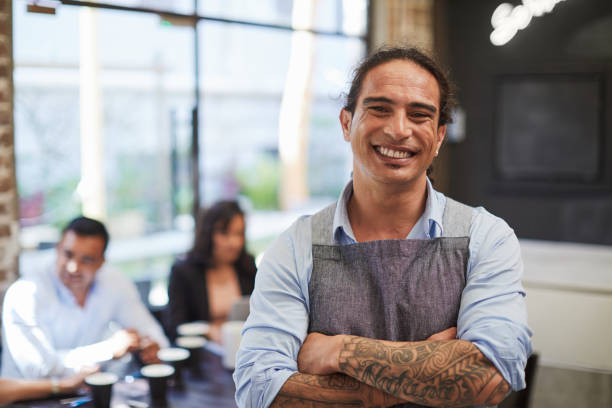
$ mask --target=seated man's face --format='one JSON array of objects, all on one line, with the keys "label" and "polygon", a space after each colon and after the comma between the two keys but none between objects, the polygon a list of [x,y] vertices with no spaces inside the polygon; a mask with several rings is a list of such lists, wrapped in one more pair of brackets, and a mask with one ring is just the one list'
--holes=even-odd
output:
[{"label": "seated man's face", "polygon": [[98,270],[102,265],[104,261],[104,241],[102,237],[96,236],[81,236],[70,230],[65,233],[57,247],[57,259],[56,266],[60,279],[65,286],[74,293],[82,293],[88,290]]}]

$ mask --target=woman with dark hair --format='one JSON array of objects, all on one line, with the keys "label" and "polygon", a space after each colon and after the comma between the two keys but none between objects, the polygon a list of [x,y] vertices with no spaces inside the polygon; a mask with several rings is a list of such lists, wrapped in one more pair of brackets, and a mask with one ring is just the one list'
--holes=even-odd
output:
[{"label": "woman with dark hair", "polygon": [[218,343],[220,339],[220,326],[227,318],[233,303],[244,295],[250,295],[253,290],[256,269],[254,259],[245,249],[245,220],[243,212],[236,201],[220,201],[201,213],[198,222],[193,247],[187,254],[176,261],[172,267],[168,289],[169,301],[167,313],[167,330],[170,338],[175,339],[177,326],[185,322],[200,321],[207,321],[211,323],[210,338]]}]

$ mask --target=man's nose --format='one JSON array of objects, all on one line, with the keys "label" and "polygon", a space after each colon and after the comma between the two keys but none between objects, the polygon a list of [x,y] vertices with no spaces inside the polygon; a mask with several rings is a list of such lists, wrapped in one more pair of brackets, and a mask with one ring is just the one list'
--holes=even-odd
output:
[{"label": "man's nose", "polygon": [[76,261],[74,260],[69,260],[66,266],[66,270],[70,273],[76,273],[78,270],[78,266]]},{"label": "man's nose", "polygon": [[398,112],[391,118],[385,129],[385,133],[397,140],[408,138],[412,136],[412,128],[411,128],[408,120],[405,115]]}]

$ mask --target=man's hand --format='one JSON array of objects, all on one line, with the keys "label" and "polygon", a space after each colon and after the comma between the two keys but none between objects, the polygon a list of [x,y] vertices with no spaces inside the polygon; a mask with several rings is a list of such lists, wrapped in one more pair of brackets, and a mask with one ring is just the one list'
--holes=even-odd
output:
[{"label": "man's hand", "polygon": [[136,330],[132,329],[127,329],[123,330],[120,330],[114,333],[110,340],[113,345],[113,358],[120,358],[126,354],[126,353],[138,350],[140,347],[140,338]]},{"label": "man's hand", "polygon": [[99,370],[97,366],[92,367],[86,367],[81,369],[81,371],[68,377],[64,378],[59,381],[59,393],[66,394],[71,393],[76,391],[84,385],[84,381],[85,377]]},{"label": "man's hand", "polygon": [[448,340],[452,340],[456,339],[457,333],[457,329],[456,327],[452,327],[438,333],[435,333],[425,340],[428,341],[435,341]]},{"label": "man's hand", "polygon": [[161,362],[157,356],[157,352],[158,352],[160,348],[158,344],[149,337],[147,336],[142,336],[140,343],[140,353],[139,355],[143,363],[148,364],[159,363]]},{"label": "man's hand", "polygon": [[[339,354],[343,344],[342,335],[333,336],[329,336],[318,333],[309,333],[302,346],[298,355],[298,370],[302,373],[317,375],[324,375],[333,374],[339,372],[338,363]],[[451,340],[456,339],[457,331],[456,327],[452,327],[434,334],[427,339],[427,341]]]},{"label": "man's hand", "polygon": [[339,372],[338,361],[343,342],[343,335],[329,336],[314,332],[308,335],[303,343],[298,355],[298,370],[302,373],[317,375],[324,375],[333,374]]}]

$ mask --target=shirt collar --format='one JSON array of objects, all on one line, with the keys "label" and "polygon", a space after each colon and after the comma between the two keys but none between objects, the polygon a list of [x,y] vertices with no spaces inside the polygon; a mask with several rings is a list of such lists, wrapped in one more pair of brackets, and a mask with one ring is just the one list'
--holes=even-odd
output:
[{"label": "shirt collar", "polygon": [[[424,212],[410,234],[410,238],[421,239],[436,238],[442,236],[443,228],[442,222],[446,199],[444,195],[435,190],[427,177],[427,195],[426,206]],[[354,243],[356,242],[350,223],[347,206],[350,199],[353,193],[353,182],[351,178],[344,188],[337,203],[333,223],[333,231],[334,241],[339,245]]]}]

